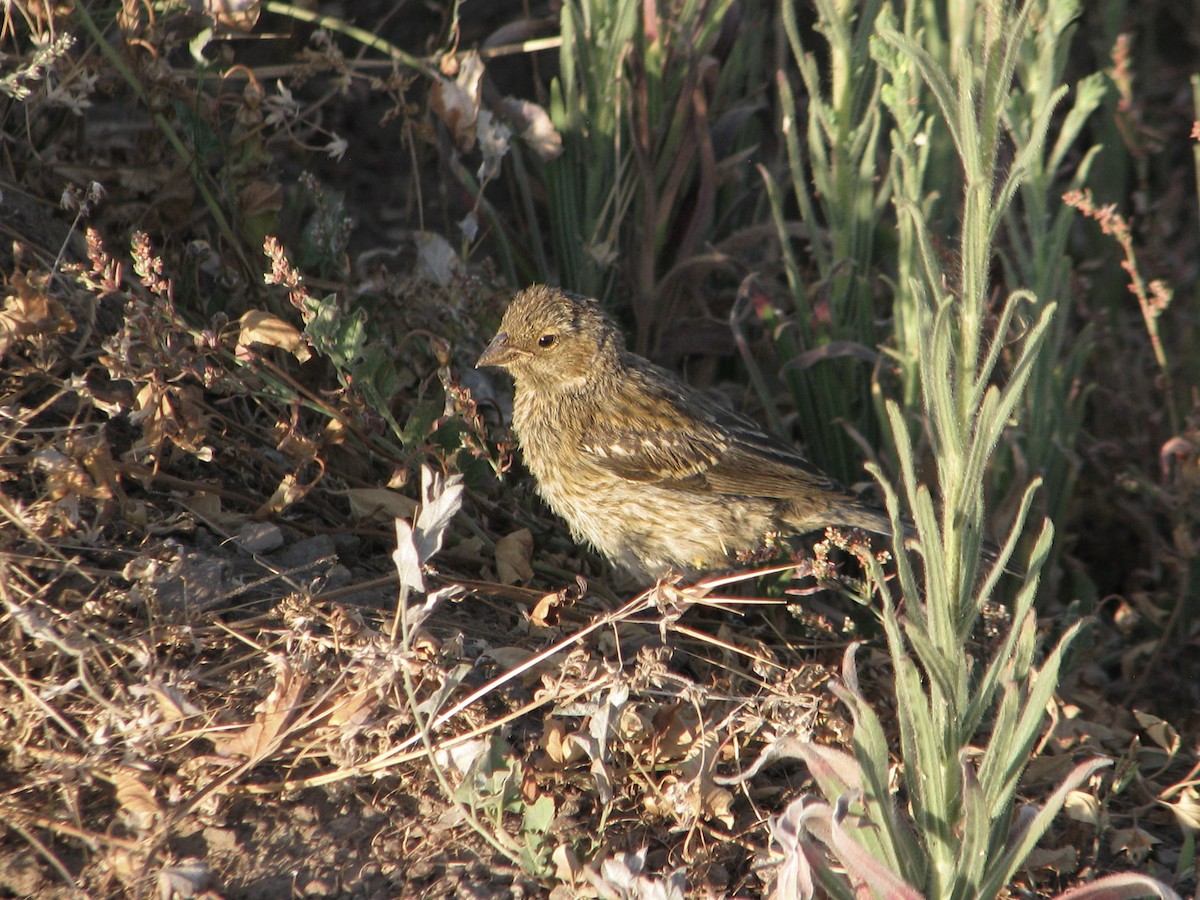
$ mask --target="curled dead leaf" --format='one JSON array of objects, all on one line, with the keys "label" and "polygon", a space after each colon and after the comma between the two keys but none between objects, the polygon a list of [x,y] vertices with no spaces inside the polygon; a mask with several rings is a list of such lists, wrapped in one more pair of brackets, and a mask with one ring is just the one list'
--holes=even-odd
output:
[{"label": "curled dead leaf", "polygon": [[576,576],[576,582],[562,588],[555,592],[542,596],[535,605],[530,614],[530,621],[537,627],[555,627],[559,621],[561,609],[576,602],[586,594],[587,582],[580,576]]},{"label": "curled dead leaf", "polygon": [[537,628],[552,627],[558,624],[559,618],[559,611],[562,605],[563,598],[561,592],[554,592],[545,595],[538,600],[530,614],[530,620]]},{"label": "curled dead leaf", "polygon": [[431,108],[446,125],[457,148],[463,152],[470,150],[475,143],[477,122],[480,105],[482,80],[485,70],[482,60],[477,52],[471,51],[459,60],[455,78],[439,78],[433,82],[430,97]]},{"label": "curled dead leaf", "polygon": [[254,516],[261,518],[277,515],[289,507],[303,499],[312,488],[316,485],[317,481],[307,484],[301,484],[294,473],[288,473],[280,482],[271,498],[257,509]]},{"label": "curled dead leaf", "polygon": [[1178,753],[1181,745],[1181,738],[1178,732],[1169,722],[1154,715],[1136,709],[1132,712],[1143,732],[1172,758]]},{"label": "curled dead leaf", "polygon": [[240,327],[237,343],[237,351],[240,359],[244,349],[256,344],[278,347],[290,353],[302,363],[312,357],[303,335],[296,327],[282,318],[261,310],[248,310],[239,321]]},{"label": "curled dead leaf", "polygon": [[1063,809],[1067,816],[1073,820],[1098,827],[1100,823],[1101,810],[1099,801],[1094,795],[1080,790],[1073,790],[1068,793]]},{"label": "curled dead leaf", "polygon": [[533,537],[528,529],[522,528],[503,537],[496,542],[495,557],[498,579],[505,584],[513,584],[530,580],[534,573],[531,565],[533,546]]},{"label": "curled dead leaf", "polygon": [[562,720],[554,718],[549,718],[545,721],[542,736],[539,743],[548,760],[556,766],[564,766],[569,764],[584,755],[584,751],[576,743],[569,740],[570,733]]},{"label": "curled dead leaf", "polygon": [[213,449],[204,443],[210,416],[205,414],[202,394],[198,386],[187,384],[164,384],[157,382],[147,382],[135,397],[134,410],[129,422],[142,428],[142,436],[134,445],[133,451],[136,456],[146,455],[157,456],[164,444],[172,444],[204,461],[212,461]]}]

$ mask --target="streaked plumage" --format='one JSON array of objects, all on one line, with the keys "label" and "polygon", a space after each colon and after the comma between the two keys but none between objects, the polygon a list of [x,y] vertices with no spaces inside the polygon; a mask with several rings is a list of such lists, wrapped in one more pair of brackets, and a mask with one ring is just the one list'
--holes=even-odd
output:
[{"label": "streaked plumage", "polygon": [[807,462],[799,452],[749,420],[718,407],[669,372],[626,350],[620,331],[593,300],[546,286],[534,286],[517,294],[505,314],[499,331],[476,364],[507,369],[515,381],[513,428],[542,497],[569,524],[576,538],[589,542],[612,561],[647,579],[673,572],[695,572],[727,566],[735,554],[757,551],[770,533],[799,534],[838,524],[888,534],[888,519]]}]

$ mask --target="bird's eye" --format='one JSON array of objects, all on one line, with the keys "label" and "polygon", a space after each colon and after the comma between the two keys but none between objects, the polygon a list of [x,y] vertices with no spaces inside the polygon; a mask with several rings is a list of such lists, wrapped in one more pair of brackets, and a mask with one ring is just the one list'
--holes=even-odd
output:
[{"label": "bird's eye", "polygon": [[538,346],[542,348],[547,348],[553,345],[556,340],[556,335],[549,333],[547,334],[543,334],[537,341]]}]

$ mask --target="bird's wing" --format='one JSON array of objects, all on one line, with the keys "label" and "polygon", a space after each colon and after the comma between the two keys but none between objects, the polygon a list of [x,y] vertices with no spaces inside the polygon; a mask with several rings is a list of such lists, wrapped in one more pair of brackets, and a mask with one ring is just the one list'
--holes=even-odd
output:
[{"label": "bird's wing", "polygon": [[680,483],[701,477],[720,461],[727,449],[727,443],[719,432],[698,422],[696,428],[669,422],[642,419],[638,422],[622,421],[594,421],[581,442],[580,449],[583,455],[596,465],[629,480],[647,483],[669,482]]},{"label": "bird's wing", "polygon": [[735,494],[785,499],[823,495],[850,495],[843,486],[808,462],[800,453],[773,435],[763,432],[755,426],[746,427],[738,416],[727,430],[731,441],[725,453],[703,475],[706,486],[711,491],[722,494]]},{"label": "bird's wing", "polygon": [[815,491],[845,493],[845,489],[809,464],[799,453],[775,437],[764,432],[748,419],[704,405],[692,394],[679,395],[660,386],[657,380],[635,379],[617,388],[618,398],[590,423],[579,451],[595,465],[633,481],[659,484],[683,491],[789,499]]}]

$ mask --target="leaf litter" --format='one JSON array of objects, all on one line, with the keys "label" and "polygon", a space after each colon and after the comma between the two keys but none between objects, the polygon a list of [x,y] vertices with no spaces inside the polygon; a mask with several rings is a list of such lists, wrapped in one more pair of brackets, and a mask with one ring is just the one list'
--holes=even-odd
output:
[{"label": "leaf litter", "polygon": [[[813,597],[809,581],[790,587],[805,604],[716,595],[728,582],[664,586],[623,603],[559,535],[562,529],[516,485],[488,477],[512,462],[486,445],[483,419],[508,401],[469,368],[503,291],[466,273],[451,245],[430,231],[409,232],[413,260],[368,270],[330,296],[314,297],[288,267],[281,244],[266,246],[278,303],[188,321],[161,251],[139,233],[125,254],[92,229],[64,273],[49,258],[19,253],[0,305],[0,628],[0,817],[5,823],[0,891],[33,896],[101,896],[454,895],[485,887],[487,895],[626,896],[809,894],[808,835],[866,871],[840,809],[806,800],[814,778],[854,779],[847,715],[830,690],[844,646],[860,636],[839,602]],[[1185,881],[1198,818],[1195,715],[1169,721],[1112,700],[1126,684],[1084,664],[1049,711],[1052,728],[1022,782],[1032,803],[1075,770],[1081,753],[1111,757],[1115,774],[1080,784],[1017,888],[1037,896],[1124,863]],[[457,141],[498,153],[508,138],[480,116],[475,60],[442,78],[435,108]],[[251,298],[243,273],[212,242],[188,276]],[[162,204],[190,192],[168,165],[124,170]],[[864,690],[883,703],[889,674],[885,657],[867,650],[858,662]],[[525,119],[547,157],[562,150],[540,107],[527,103]],[[1094,639],[1106,653],[1126,652],[1130,679],[1147,653],[1100,629]],[[277,205],[275,186],[252,180],[240,196],[251,210]],[[381,304],[369,320],[347,314],[346,296],[369,296]],[[263,107],[281,120],[296,111],[283,84]],[[872,869],[877,884],[902,897],[905,886]],[[384,440],[393,417],[405,440]],[[1162,613],[1143,597],[1136,614]]]}]

